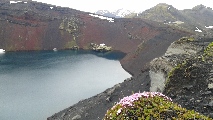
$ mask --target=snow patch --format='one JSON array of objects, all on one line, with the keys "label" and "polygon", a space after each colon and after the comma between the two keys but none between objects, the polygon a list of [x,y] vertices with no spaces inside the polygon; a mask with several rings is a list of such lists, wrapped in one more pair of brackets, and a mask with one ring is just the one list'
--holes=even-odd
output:
[{"label": "snow patch", "polygon": [[111,12],[117,16],[122,17],[124,17],[129,14],[134,13],[135,13],[135,11],[127,10],[123,8],[120,9],[116,10],[118,11]]},{"label": "snow patch", "polygon": [[205,26],[205,28],[209,29],[213,28],[213,26]]},{"label": "snow patch", "polygon": [[10,1],[10,4],[22,2],[23,1]]},{"label": "snow patch", "polygon": [[50,9],[53,9],[53,7],[50,7]]},{"label": "snow patch", "polygon": [[54,50],[56,53],[57,49],[58,48],[53,48],[53,52]]},{"label": "snow patch", "polygon": [[0,54],[3,53],[5,53],[5,50],[4,49],[0,49]]},{"label": "snow patch", "polygon": [[202,32],[202,30],[201,30],[197,27],[195,28],[198,29],[194,31],[198,32]]},{"label": "snow patch", "polygon": [[185,22],[179,21],[176,21],[171,23],[175,24],[183,24]]},{"label": "snow patch", "polygon": [[102,15],[89,14],[90,16],[97,17],[101,19],[105,19],[109,21],[110,22],[114,22],[114,19],[112,18],[101,16]]},{"label": "snow patch", "polygon": [[99,45],[102,47],[106,45],[103,43]]},{"label": "snow patch", "polygon": [[18,3],[15,1],[10,1],[10,4],[14,3]]},{"label": "snow patch", "polygon": [[[184,24],[184,22],[180,21],[173,21],[175,22],[170,21],[168,22],[163,23],[166,24]],[[165,19],[164,21],[166,21]]]},{"label": "snow patch", "polygon": [[140,13],[135,11],[129,10],[127,10],[122,8],[117,10],[111,10],[113,11],[109,10],[111,11],[105,10],[99,10],[95,13],[101,15],[108,14],[108,13],[116,16],[117,17],[123,17],[129,14],[134,13]]},{"label": "snow patch", "polygon": [[170,8],[171,7],[168,7],[168,11]]}]

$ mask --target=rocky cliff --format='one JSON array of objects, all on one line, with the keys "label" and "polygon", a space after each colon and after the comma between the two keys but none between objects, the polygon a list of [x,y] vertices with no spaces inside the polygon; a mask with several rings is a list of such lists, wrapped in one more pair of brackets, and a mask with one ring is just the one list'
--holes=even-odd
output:
[{"label": "rocky cliff", "polygon": [[199,39],[191,37],[192,38],[183,38],[171,44],[164,55],[151,61],[150,64],[150,70],[149,74],[151,79],[151,84],[150,91],[158,91],[163,92],[167,95],[171,97],[174,101],[180,104],[184,107],[188,109],[194,110],[203,114],[213,117],[212,108],[213,103],[211,95],[213,91],[212,70],[212,52],[211,54],[212,49],[211,45],[213,41],[212,39],[208,38]]}]

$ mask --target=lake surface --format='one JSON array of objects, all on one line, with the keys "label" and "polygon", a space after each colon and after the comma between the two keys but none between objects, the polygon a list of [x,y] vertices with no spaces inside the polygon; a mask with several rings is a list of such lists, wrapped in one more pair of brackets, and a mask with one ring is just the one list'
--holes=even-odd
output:
[{"label": "lake surface", "polygon": [[106,89],[118,83],[121,83],[125,79],[132,76],[123,70],[118,60],[122,58],[123,55],[119,53],[112,53],[106,54],[83,51],[74,51],[66,50],[64,51],[45,51],[23,52],[8,52],[0,55],[0,120],[46,120],[46,118],[76,103],[80,100],[85,99],[104,91]]}]

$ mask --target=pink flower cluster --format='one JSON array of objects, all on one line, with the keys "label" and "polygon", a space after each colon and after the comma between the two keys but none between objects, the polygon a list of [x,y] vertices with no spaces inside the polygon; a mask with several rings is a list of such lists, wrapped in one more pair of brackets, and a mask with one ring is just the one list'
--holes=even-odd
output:
[{"label": "pink flower cluster", "polygon": [[136,93],[130,96],[124,97],[124,98],[120,100],[121,101],[116,104],[121,104],[123,107],[128,106],[132,106],[133,102],[137,100],[142,97],[145,98],[151,97],[158,96],[162,97],[167,100],[172,101],[172,99],[166,96],[159,92],[145,92],[141,93]]},{"label": "pink flower cluster", "polygon": [[[144,92],[142,93],[136,93],[130,96],[124,97],[124,98],[119,101],[121,102],[118,102],[115,106],[114,105],[112,109],[114,109],[116,105],[120,104],[122,106],[125,108],[128,106],[129,107],[133,106],[133,102],[139,100],[139,98],[147,98],[157,96],[159,96],[167,100],[172,101],[172,99],[159,92]],[[121,113],[122,109],[123,108],[119,108],[117,111],[117,115]]]}]

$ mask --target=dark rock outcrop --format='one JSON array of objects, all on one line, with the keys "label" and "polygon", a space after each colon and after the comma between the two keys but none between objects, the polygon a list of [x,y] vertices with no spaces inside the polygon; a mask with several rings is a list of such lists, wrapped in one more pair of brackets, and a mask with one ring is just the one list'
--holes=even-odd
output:
[{"label": "dark rock outcrop", "polygon": [[164,56],[154,59],[151,63],[150,75],[151,81],[151,86],[150,91],[158,91],[162,92],[173,99],[174,102],[178,103],[185,108],[196,111],[205,115],[211,116],[212,112],[212,97],[211,95],[213,90],[208,88],[211,87],[211,80],[212,60],[205,60],[203,56],[203,41],[209,42],[213,42],[212,39],[203,38],[203,40],[191,38],[183,38],[171,44]]}]

